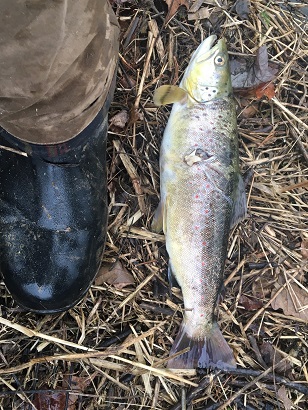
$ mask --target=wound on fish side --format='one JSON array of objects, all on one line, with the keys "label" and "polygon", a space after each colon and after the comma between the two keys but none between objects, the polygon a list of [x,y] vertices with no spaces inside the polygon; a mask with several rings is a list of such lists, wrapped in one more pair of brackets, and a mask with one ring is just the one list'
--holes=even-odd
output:
[{"label": "wound on fish side", "polygon": [[[204,337],[197,339],[190,337],[187,331],[187,323],[184,318],[178,334],[171,349],[170,354],[171,358],[167,361],[167,368],[178,369],[205,368],[213,367],[214,368],[227,369],[236,368],[236,363],[232,350],[226,341],[216,322],[214,322],[209,330]],[[190,351],[172,358],[173,355],[183,350],[189,346]]]}]

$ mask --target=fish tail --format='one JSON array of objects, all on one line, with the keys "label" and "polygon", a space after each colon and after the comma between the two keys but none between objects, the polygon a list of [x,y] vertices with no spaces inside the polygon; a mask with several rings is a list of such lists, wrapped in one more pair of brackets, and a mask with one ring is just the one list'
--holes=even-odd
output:
[{"label": "fish tail", "polygon": [[180,329],[172,347],[170,353],[170,357],[188,347],[191,349],[189,351],[178,356],[168,360],[167,365],[168,368],[182,369],[201,368],[209,368],[209,367],[225,369],[232,368],[236,368],[236,363],[233,352],[227,343],[222,333],[219,328],[218,324],[214,322],[212,327],[203,338],[197,339],[190,337],[187,332],[187,325],[184,319],[181,325]]}]

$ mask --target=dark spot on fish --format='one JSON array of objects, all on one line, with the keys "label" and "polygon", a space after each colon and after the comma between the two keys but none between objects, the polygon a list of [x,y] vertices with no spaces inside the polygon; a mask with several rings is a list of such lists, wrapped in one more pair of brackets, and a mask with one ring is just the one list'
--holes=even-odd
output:
[{"label": "dark spot on fish", "polygon": [[213,93],[216,93],[216,89],[215,90],[214,88]]},{"label": "dark spot on fish", "polygon": [[211,94],[208,94],[208,97],[211,97]]},{"label": "dark spot on fish", "polygon": [[206,87],[204,88],[207,90],[210,88]]}]

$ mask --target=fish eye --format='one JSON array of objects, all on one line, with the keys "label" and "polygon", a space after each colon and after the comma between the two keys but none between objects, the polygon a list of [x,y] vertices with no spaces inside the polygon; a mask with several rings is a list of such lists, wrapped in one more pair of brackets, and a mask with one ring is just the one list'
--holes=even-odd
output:
[{"label": "fish eye", "polygon": [[219,55],[215,57],[214,63],[219,66],[223,66],[225,63],[225,58],[223,56]]}]

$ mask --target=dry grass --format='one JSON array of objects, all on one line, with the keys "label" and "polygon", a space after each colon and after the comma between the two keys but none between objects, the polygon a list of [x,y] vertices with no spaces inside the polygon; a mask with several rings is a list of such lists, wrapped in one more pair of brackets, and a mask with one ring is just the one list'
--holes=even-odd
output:
[{"label": "dry grass", "polygon": [[[235,12],[232,1],[223,1],[223,8],[212,5],[221,1],[204,2],[211,14],[211,20],[189,20],[184,8],[165,26],[166,10],[162,1],[124,2],[117,9],[122,29],[120,59],[117,88],[110,117],[124,109],[129,113],[129,121],[124,129],[111,127],[108,154],[110,212],[105,261],[120,260],[134,277],[135,285],[120,290],[110,285],[93,286],[83,302],[68,312],[58,315],[41,316],[25,312],[18,308],[1,285],[2,305],[1,332],[0,409],[33,409],[34,394],[42,389],[69,391],[80,388],[75,407],[68,407],[68,393],[61,409],[246,409],[307,408],[308,375],[307,282],[307,223],[308,217],[307,184],[308,175],[307,140],[307,28],[300,10],[303,1],[296,2],[291,10],[289,1],[251,0],[251,13],[248,20],[241,20]],[[159,146],[170,108],[158,109],[152,103],[153,91],[158,85],[177,82],[188,62],[192,51],[210,31],[227,38],[231,55],[254,55],[260,45],[265,44],[268,48],[270,60],[279,66],[275,98],[250,102],[256,106],[255,115],[245,118],[239,113],[240,157],[243,172],[252,167],[255,173],[248,191],[249,217],[232,231],[225,272],[226,295],[219,307],[219,323],[237,358],[238,371],[227,373],[214,371],[203,374],[193,371],[173,373],[165,369],[166,359],[180,322],[182,305],[179,290],[162,298],[159,294],[167,289],[166,275],[167,259],[163,236],[150,232],[150,224],[159,196]],[[292,309],[287,315],[282,309],[272,310],[275,300],[282,296]]]}]

